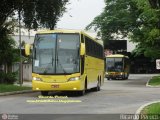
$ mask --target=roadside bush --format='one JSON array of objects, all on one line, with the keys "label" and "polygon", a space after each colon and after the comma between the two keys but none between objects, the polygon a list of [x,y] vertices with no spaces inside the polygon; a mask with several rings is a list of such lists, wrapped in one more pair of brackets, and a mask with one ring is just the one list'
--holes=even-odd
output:
[{"label": "roadside bush", "polygon": [[4,72],[0,72],[0,83],[4,83],[5,73]]},{"label": "roadside bush", "polygon": [[6,73],[8,74],[1,72],[0,73],[0,83],[9,84],[13,84],[17,79],[16,75],[17,77],[17,73],[16,72],[10,73]]}]

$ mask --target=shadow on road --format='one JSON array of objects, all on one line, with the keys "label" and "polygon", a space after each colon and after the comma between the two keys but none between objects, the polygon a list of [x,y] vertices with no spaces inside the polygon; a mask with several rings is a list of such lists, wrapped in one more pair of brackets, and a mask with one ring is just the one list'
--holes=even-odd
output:
[{"label": "shadow on road", "polygon": [[[49,96],[61,96],[74,97],[83,97],[83,96],[78,94],[77,92],[73,91],[64,91],[62,92],[51,92],[50,91]],[[86,91],[86,92],[84,96],[88,96],[86,95],[93,93],[91,92],[95,92],[91,89],[87,90]]]},{"label": "shadow on road", "polygon": [[105,81],[127,81],[131,79],[128,79],[126,80],[122,79],[112,79],[108,80]]}]

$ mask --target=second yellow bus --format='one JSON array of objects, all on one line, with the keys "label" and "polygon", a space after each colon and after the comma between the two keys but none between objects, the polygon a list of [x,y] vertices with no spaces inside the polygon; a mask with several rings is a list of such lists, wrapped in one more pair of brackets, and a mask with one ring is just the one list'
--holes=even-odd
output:
[{"label": "second yellow bus", "polygon": [[114,55],[110,55],[106,56],[106,70],[105,75],[108,80],[113,79],[128,79],[129,75],[130,67],[129,60],[128,56],[127,56],[120,54],[112,54]]}]

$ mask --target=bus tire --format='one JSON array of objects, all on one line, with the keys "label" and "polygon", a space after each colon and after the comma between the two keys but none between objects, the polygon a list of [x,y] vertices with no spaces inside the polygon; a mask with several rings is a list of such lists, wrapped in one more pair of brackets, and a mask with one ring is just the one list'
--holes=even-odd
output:
[{"label": "bus tire", "polygon": [[41,91],[41,95],[44,96],[48,96],[48,91]]},{"label": "bus tire", "polygon": [[98,80],[97,87],[96,86],[96,91],[100,91],[100,80]]},{"label": "bus tire", "polygon": [[125,74],[124,76],[123,74],[122,80],[126,80]]},{"label": "bus tire", "polygon": [[127,81],[129,77],[129,74],[127,74],[127,79],[126,77]]},{"label": "bus tire", "polygon": [[126,75],[124,75],[124,80],[127,80],[128,78],[128,74]]},{"label": "bus tire", "polygon": [[85,95],[87,88],[87,77],[85,80],[84,89],[80,91],[77,91],[78,96],[82,96]]},{"label": "bus tire", "polygon": [[128,76],[127,74],[126,80],[128,80]]},{"label": "bus tire", "polygon": [[86,92],[84,91],[86,90],[80,90],[82,91],[77,91],[78,96],[84,96]]},{"label": "bus tire", "polygon": [[93,87],[93,91],[97,91],[96,92],[100,91],[100,80],[98,80],[97,85],[94,89]]}]

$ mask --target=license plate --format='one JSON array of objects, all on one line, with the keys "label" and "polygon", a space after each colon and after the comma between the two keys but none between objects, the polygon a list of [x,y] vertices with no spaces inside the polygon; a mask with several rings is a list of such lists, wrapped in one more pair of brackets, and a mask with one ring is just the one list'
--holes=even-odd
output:
[{"label": "license plate", "polygon": [[52,88],[59,88],[59,85],[51,85]]}]

